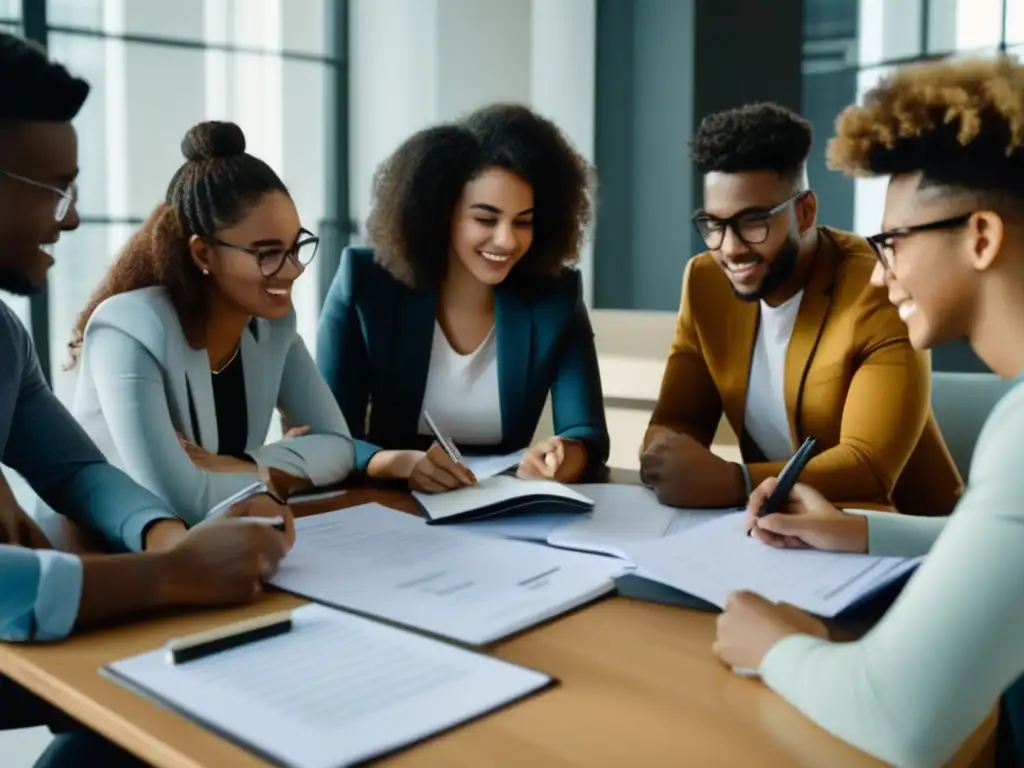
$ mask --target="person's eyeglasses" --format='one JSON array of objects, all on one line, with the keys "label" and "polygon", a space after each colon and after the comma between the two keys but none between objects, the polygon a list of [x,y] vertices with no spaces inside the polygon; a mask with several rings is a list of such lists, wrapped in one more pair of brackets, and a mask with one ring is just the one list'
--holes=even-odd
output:
[{"label": "person's eyeglasses", "polygon": [[303,269],[312,261],[316,254],[320,239],[307,230],[301,228],[294,244],[289,248],[272,247],[260,248],[251,248],[229,243],[213,238],[202,238],[209,244],[247,253],[255,258],[264,277],[272,277],[278,273],[289,258],[298,268]]},{"label": "person's eyeglasses", "polygon": [[738,238],[747,245],[757,245],[766,241],[770,232],[771,219],[807,193],[806,191],[801,191],[771,208],[758,211],[744,211],[729,218],[720,218],[704,213],[696,213],[691,220],[710,251],[721,249],[727,229],[731,229]]},{"label": "person's eyeglasses", "polygon": [[54,213],[55,221],[60,222],[65,219],[72,205],[77,198],[77,184],[72,180],[65,189],[41,182],[7,171],[0,170],[0,174],[19,182],[52,192],[57,196],[55,203]]},{"label": "person's eyeglasses", "polygon": [[922,232],[956,229],[965,225],[974,213],[968,213],[950,218],[892,229],[866,238],[873,248],[879,261],[887,271],[892,272],[895,261],[895,252],[894,243],[896,239]]}]

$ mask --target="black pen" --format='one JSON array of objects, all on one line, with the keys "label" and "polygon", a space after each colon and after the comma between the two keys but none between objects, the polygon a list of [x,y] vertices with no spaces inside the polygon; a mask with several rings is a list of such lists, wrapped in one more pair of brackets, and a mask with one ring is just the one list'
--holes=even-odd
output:
[{"label": "black pen", "polygon": [[[757,519],[775,513],[787,499],[803,470],[811,459],[817,446],[816,438],[808,437],[785,465],[779,475],[777,485],[769,495],[756,515]],[[753,527],[748,532],[748,536],[752,534]]]},{"label": "black pen", "polygon": [[179,664],[195,660],[243,645],[287,633],[292,629],[292,617],[291,610],[246,620],[170,641],[166,646],[168,663]]}]

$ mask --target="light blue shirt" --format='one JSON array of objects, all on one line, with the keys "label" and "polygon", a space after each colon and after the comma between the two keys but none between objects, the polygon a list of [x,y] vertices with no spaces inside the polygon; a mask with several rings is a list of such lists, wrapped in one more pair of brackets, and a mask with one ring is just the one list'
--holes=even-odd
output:
[{"label": "light blue shirt", "polygon": [[70,633],[77,616],[82,586],[82,563],[76,556],[59,552],[39,550],[35,551],[17,546],[0,545],[0,577],[2,584],[0,591],[0,640],[12,641],[61,639]]},{"label": "light blue shirt", "polygon": [[[82,527],[102,537],[112,551],[141,551],[146,530],[156,520],[176,518],[163,502],[110,465],[75,420],[50,390],[43,376],[28,332],[5,304],[0,305],[0,461],[20,473],[48,505]],[[35,551],[0,544],[0,640],[48,640],[66,636],[76,620],[82,589],[82,563],[77,557],[50,551]]]}]

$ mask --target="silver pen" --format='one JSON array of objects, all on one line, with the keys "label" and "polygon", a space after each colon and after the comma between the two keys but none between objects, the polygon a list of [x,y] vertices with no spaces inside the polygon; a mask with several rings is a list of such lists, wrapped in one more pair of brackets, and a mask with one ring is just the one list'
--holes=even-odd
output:
[{"label": "silver pen", "polygon": [[453,463],[458,463],[461,459],[461,454],[455,446],[455,445],[442,435],[428,412],[424,410],[423,413],[424,420],[435,439],[439,444]]}]

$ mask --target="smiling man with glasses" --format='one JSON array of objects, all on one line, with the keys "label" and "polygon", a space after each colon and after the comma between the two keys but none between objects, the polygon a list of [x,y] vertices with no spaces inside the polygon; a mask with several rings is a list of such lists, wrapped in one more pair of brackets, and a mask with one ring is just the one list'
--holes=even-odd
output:
[{"label": "smiling man with glasses", "polygon": [[[0,471],[0,641],[56,641],[78,628],[155,609],[184,605],[247,602],[259,593],[261,581],[287,552],[287,537],[267,526],[221,518],[188,530],[168,505],[107,462],[100,451],[46,385],[28,331],[5,304],[0,301],[0,462],[21,474],[47,504],[88,531],[116,555],[79,555],[54,551],[41,529],[20,506]],[[52,258],[45,249],[79,224],[74,204],[77,169],[76,133],[72,123],[89,93],[89,85],[48,60],[43,51],[15,37],[0,33],[0,290],[28,294],[43,289]],[[8,679],[0,675],[0,730],[46,725],[58,734],[36,767],[99,765],[120,768],[141,763]],[[284,515],[287,508],[254,498],[225,511],[224,518],[265,514]]]},{"label": "smiling man with glasses", "polygon": [[[883,292],[869,283],[875,254],[865,238],[817,225],[817,199],[807,185],[806,164],[813,138],[810,123],[779,105],[760,103],[711,115],[703,121],[692,143],[693,160],[704,177],[704,205],[691,218],[709,250],[688,262],[683,282],[681,308],[660,394],[642,447],[641,476],[666,504],[687,507],[720,507],[744,504],[752,488],[777,473],[807,436],[817,438],[819,451],[801,475],[834,502],[895,504],[900,511],[917,514],[948,514],[963,485],[929,409],[930,358],[910,347],[905,327]],[[723,414],[740,440],[743,464],[733,464],[717,457],[709,450]]]}]

